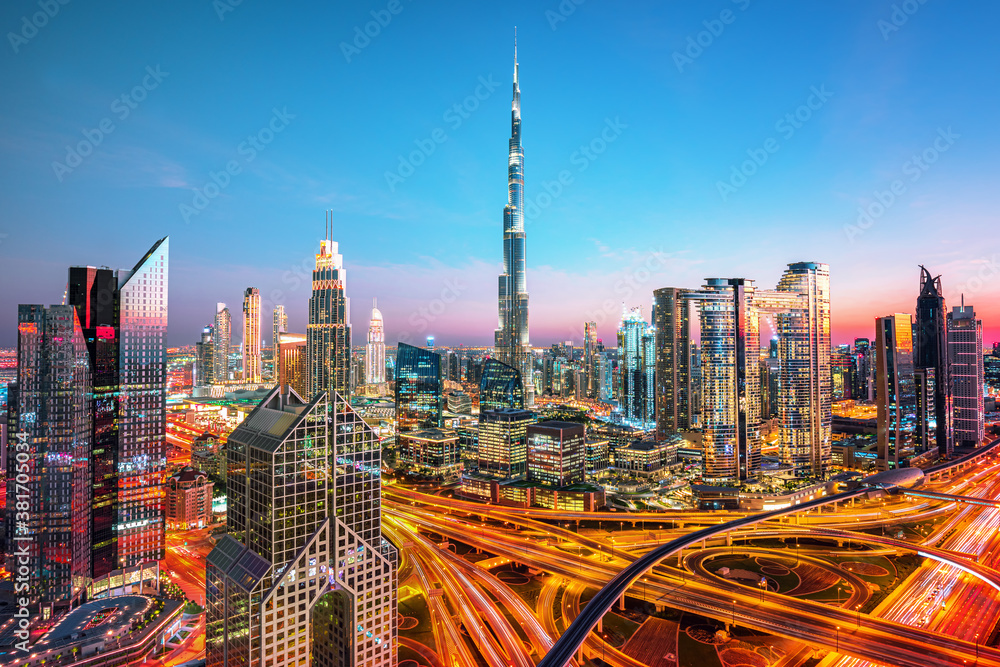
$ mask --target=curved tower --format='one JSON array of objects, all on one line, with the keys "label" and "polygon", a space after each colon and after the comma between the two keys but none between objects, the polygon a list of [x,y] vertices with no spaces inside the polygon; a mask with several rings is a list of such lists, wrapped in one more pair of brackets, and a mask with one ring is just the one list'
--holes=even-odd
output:
[{"label": "curved tower", "polygon": [[508,203],[504,209],[503,226],[503,274],[499,276],[498,287],[499,325],[495,333],[495,352],[500,361],[515,368],[521,373],[525,394],[525,405],[530,406],[533,402],[533,371],[528,329],[528,297],[525,274],[525,238],[523,212],[523,165],[524,157],[521,138],[520,96],[515,32],[511,135],[509,142],[508,177]]}]

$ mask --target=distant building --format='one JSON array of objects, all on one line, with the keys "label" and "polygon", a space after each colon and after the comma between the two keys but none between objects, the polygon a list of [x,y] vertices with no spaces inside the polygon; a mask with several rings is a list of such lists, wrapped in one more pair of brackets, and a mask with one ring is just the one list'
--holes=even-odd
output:
[{"label": "distant building", "polygon": [[917,411],[917,390],[914,379],[912,328],[910,315],[898,313],[876,319],[876,335],[874,355],[876,361],[875,380],[875,393],[877,400],[878,448],[878,466],[880,470],[894,469],[907,464],[908,459],[914,455],[914,435]]},{"label": "distant building", "polygon": [[609,464],[609,441],[605,438],[588,438],[585,442],[585,458],[586,474],[588,477],[598,477],[604,474],[608,470]]},{"label": "distant building", "polygon": [[972,306],[964,306],[964,298],[962,305],[954,308],[947,318],[948,352],[954,400],[954,435],[956,444],[978,446],[982,443],[985,436],[984,376],[983,333],[982,321],[977,319]]},{"label": "distant building", "polygon": [[246,383],[259,383],[262,379],[261,321],[261,300],[258,288],[250,287],[245,290],[243,304],[242,380]]},{"label": "distant building", "polygon": [[212,500],[214,484],[209,480],[207,474],[188,465],[169,478],[166,485],[166,514],[168,529],[183,530],[201,528],[212,522]]},{"label": "distant building", "polygon": [[383,318],[381,313],[377,306],[377,301],[375,301],[372,308],[365,357],[365,383],[370,384],[381,384],[386,382],[385,341]]},{"label": "distant building", "polygon": [[279,386],[289,386],[302,397],[307,394],[309,377],[307,335],[279,332],[278,337],[278,349],[276,361],[277,371],[277,382]]},{"label": "distant building", "polygon": [[620,380],[621,384],[621,414],[625,423],[647,429],[655,422],[655,331],[646,323],[638,309],[624,313],[618,333],[618,351],[621,368]]},{"label": "distant building", "polygon": [[579,423],[556,421],[546,421],[528,425],[527,430],[527,453],[528,481],[550,486],[567,486],[584,482],[586,478],[586,438],[584,425]]},{"label": "distant building", "polygon": [[201,339],[196,345],[196,355],[193,386],[200,387],[206,387],[210,385],[214,382],[213,340],[213,325],[208,325],[202,330]]},{"label": "distant building", "polygon": [[453,431],[436,428],[432,428],[398,434],[398,460],[403,467],[420,474],[445,479],[455,479],[462,472],[462,461],[458,434]]},{"label": "distant building", "polygon": [[530,411],[505,408],[504,409],[482,412],[479,421],[478,451],[479,457],[478,469],[481,474],[500,479],[523,478],[527,471],[527,427],[535,421],[534,414]]},{"label": "distant building", "polygon": [[229,359],[230,355],[232,324],[230,312],[225,303],[217,303],[217,310],[213,327],[213,382],[217,384],[223,384],[229,381]]},{"label": "distant building", "polygon": [[646,440],[634,442],[616,449],[614,463],[617,470],[634,474],[642,477],[655,478],[662,476],[670,466],[677,462],[677,454],[679,445],[677,441],[665,441]]}]

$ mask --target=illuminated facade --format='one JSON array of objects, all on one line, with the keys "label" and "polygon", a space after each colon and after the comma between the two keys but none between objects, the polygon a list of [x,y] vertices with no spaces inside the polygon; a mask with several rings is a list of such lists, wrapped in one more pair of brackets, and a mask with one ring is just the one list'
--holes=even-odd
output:
[{"label": "illuminated facade", "polygon": [[307,347],[307,336],[303,334],[297,334],[278,332],[277,375],[279,386],[289,386],[301,396],[305,396],[308,382]]},{"label": "illuminated facade", "polygon": [[261,302],[258,288],[250,287],[245,290],[243,304],[243,312],[242,377],[244,382],[253,383],[259,383],[262,379],[261,322]]},{"label": "illuminated facade", "polygon": [[209,325],[202,330],[201,339],[196,345],[196,355],[194,377],[194,386],[204,387],[212,384],[214,376],[213,345],[213,326]]},{"label": "illuminated facade", "polygon": [[[218,542],[206,561],[206,660],[208,666],[296,667],[337,665],[390,667],[396,663],[396,550],[381,536],[380,485],[381,452],[377,437],[338,394],[329,406],[324,391],[305,404],[295,393],[283,393],[277,386],[230,436],[228,448],[229,533]],[[263,513],[256,509],[260,503],[272,509]]]},{"label": "illuminated facade", "polygon": [[977,319],[973,306],[965,306],[963,298],[962,306],[954,307],[948,315],[948,347],[954,402],[954,436],[956,444],[968,446],[980,446],[985,436],[984,413],[984,366],[982,321]]},{"label": "illuminated facade", "polygon": [[936,447],[941,457],[950,456],[954,447],[953,418],[953,400],[948,351],[946,317],[947,312],[940,277],[933,277],[925,267],[921,266],[921,287],[916,306],[913,346],[913,364],[917,372],[918,396],[927,398],[918,402],[918,447],[923,450]]},{"label": "illuminated facade", "polygon": [[691,390],[691,366],[690,305],[680,288],[663,288],[653,291],[653,325],[655,329],[655,377],[656,383],[655,400],[657,439],[663,440],[680,430],[691,428],[690,410]]},{"label": "illuminated facade", "polygon": [[272,316],[272,347],[276,356],[280,341],[279,340],[279,334],[288,331],[288,320],[284,305],[279,304],[273,309]]},{"label": "illuminated facade", "polygon": [[586,478],[587,454],[585,431],[583,424],[557,421],[546,421],[528,425],[526,431],[528,480],[544,485],[553,486],[568,486],[584,482]]},{"label": "illuminated facade", "polygon": [[438,353],[399,342],[397,349],[395,379],[395,399],[397,418],[397,432],[439,427],[443,426],[444,391],[441,364],[441,357]]},{"label": "illuminated facade", "polygon": [[520,373],[516,369],[493,358],[489,358],[484,362],[480,383],[480,412],[504,408],[521,409],[525,407],[523,385]]},{"label": "illuminated facade", "polygon": [[94,577],[164,557],[164,485],[166,474],[166,350],[169,241],[165,238],[157,242],[131,270],[113,271],[88,267],[70,268],[68,302],[76,308],[87,343],[94,385],[93,398],[93,473],[92,556]]},{"label": "illuminated facade", "polygon": [[365,381],[369,384],[382,384],[386,382],[385,373],[385,340],[383,320],[381,312],[377,309],[377,302],[373,302],[366,349],[365,366]]},{"label": "illuminated facade", "polygon": [[500,479],[523,478],[527,471],[527,427],[536,420],[531,411],[505,408],[504,409],[481,412],[478,427],[478,468],[480,474]]},{"label": "illuminated facade", "polygon": [[399,460],[405,467],[418,473],[447,479],[456,477],[461,473],[462,465],[459,437],[456,432],[443,429],[433,428],[403,433],[399,435]]},{"label": "illuminated facade", "polygon": [[11,509],[6,525],[8,546],[6,568],[9,573],[26,572],[28,589],[21,593],[37,611],[36,604],[63,609],[80,604],[91,575],[91,524],[92,476],[90,457],[92,441],[91,376],[87,347],[79,318],[72,306],[20,305],[18,311],[17,381],[9,386],[9,407],[13,428],[7,446],[8,477],[6,506]]},{"label": "illuminated facade", "polygon": [[495,354],[500,361],[517,369],[524,380],[525,404],[529,406],[533,405],[533,357],[529,341],[528,294],[526,285],[525,256],[526,241],[523,216],[524,154],[521,142],[520,92],[518,81],[518,66],[515,40],[513,91],[508,163],[508,203],[504,209],[503,226],[503,274],[499,276],[498,287],[499,323],[495,335]]},{"label": "illuminated facade", "polygon": [[213,378],[215,383],[223,384],[229,381],[229,357],[231,344],[232,322],[230,312],[225,303],[218,303],[213,330]]},{"label": "illuminated facade", "polygon": [[332,240],[332,216],[327,214],[327,237],[320,242],[320,251],[315,257],[315,268],[312,275],[312,293],[310,298],[307,331],[307,342],[309,373],[309,397],[324,391],[331,395],[335,392],[348,395],[351,384],[351,335],[349,301],[346,296],[346,275],[342,255],[337,252],[338,244]]},{"label": "illuminated facade", "polygon": [[595,322],[591,321],[586,323],[584,329],[584,356],[583,363],[586,382],[585,390],[587,398],[597,398],[599,393],[599,379],[597,376],[597,348],[598,344],[597,331],[597,326]]},{"label": "illuminated facade", "polygon": [[655,331],[645,322],[639,309],[634,309],[624,314],[618,333],[618,344],[620,379],[620,396],[621,412],[625,423],[643,429],[651,427],[655,420]]},{"label": "illuminated facade", "polygon": [[875,380],[875,392],[877,403],[878,466],[880,470],[898,468],[914,455],[923,452],[915,449],[914,436],[917,407],[917,390],[914,379],[913,350],[913,331],[909,314],[897,314],[876,318],[876,335],[874,357],[876,361]]}]

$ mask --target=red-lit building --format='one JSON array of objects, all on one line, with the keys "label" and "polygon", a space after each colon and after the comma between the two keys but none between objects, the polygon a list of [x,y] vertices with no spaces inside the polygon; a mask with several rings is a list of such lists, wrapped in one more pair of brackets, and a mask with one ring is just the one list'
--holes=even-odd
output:
[{"label": "red-lit building", "polygon": [[182,530],[203,527],[211,522],[213,485],[206,473],[187,466],[167,480],[166,491],[167,524],[169,528]]}]

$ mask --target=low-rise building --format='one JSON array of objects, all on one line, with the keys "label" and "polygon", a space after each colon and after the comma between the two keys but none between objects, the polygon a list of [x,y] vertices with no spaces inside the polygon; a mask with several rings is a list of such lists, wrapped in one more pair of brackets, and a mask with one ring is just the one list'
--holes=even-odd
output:
[{"label": "low-rise building", "polygon": [[166,486],[166,516],[168,528],[183,530],[203,527],[212,521],[212,498],[214,485],[208,478],[207,474],[188,465],[168,479]]},{"label": "low-rise building", "polygon": [[527,426],[527,447],[528,479],[533,483],[551,486],[567,486],[584,482],[586,473],[585,430],[583,424],[573,422],[555,421],[544,421]]},{"label": "low-rise building", "polygon": [[404,468],[420,474],[447,479],[455,479],[462,471],[462,462],[458,434],[453,431],[439,428],[429,428],[420,430],[398,434],[398,463]]},{"label": "low-rise building", "polygon": [[616,470],[648,478],[660,478],[673,466],[678,462],[679,441],[668,441],[642,440],[630,443],[624,446],[620,446],[615,450],[614,463]]}]

